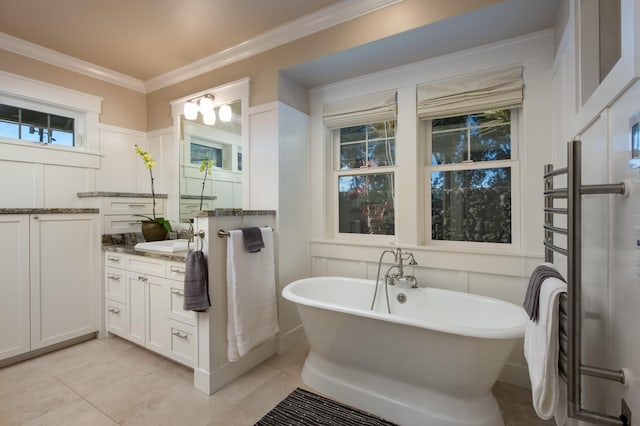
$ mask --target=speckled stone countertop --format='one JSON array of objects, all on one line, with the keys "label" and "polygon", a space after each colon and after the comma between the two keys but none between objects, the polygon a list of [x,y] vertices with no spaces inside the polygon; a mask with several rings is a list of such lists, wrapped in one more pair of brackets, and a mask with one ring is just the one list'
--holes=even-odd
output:
[{"label": "speckled stone countertop", "polygon": [[4,215],[13,214],[71,214],[94,213],[99,213],[99,209],[95,208],[0,208],[0,214]]},{"label": "speckled stone countertop", "polygon": [[[191,200],[200,200],[201,198],[201,196],[197,195],[180,195],[180,199]],[[217,200],[218,197],[216,196],[203,196],[202,198],[205,200]]]},{"label": "speckled stone countertop", "polygon": [[141,233],[128,233],[126,234],[107,234],[102,236],[102,247],[103,251],[108,251],[135,255],[155,258],[179,262],[186,262],[187,251],[168,253],[141,251],[135,249],[134,247],[137,243],[145,241]]},{"label": "speckled stone countertop", "polygon": [[[151,198],[154,196],[150,193],[138,193],[116,192],[103,192],[99,191],[97,192],[78,192],[77,195],[78,198],[104,197],[111,197],[134,198]],[[168,198],[168,194],[160,194],[156,193],[155,196],[157,198]]]},{"label": "speckled stone countertop", "polygon": [[194,217],[212,217],[235,216],[250,216],[267,215],[271,215],[275,216],[276,213],[275,210],[253,210],[233,209],[219,208],[214,210],[198,211],[193,214]]}]

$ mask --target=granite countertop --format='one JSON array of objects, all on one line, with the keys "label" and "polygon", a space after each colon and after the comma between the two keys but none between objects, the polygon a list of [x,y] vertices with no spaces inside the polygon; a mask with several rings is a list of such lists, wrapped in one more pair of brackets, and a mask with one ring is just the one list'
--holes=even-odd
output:
[{"label": "granite countertop", "polygon": [[218,208],[214,210],[208,210],[200,211],[193,213],[193,217],[213,217],[236,216],[259,216],[270,215],[275,216],[276,212],[275,210],[246,210],[240,209],[222,208]]},{"label": "granite countertop", "polygon": [[107,251],[142,256],[179,262],[186,262],[187,251],[169,253],[142,251],[137,250],[133,247],[139,242],[143,242],[145,241],[141,233],[129,233],[127,234],[108,234],[102,236],[102,250]]},{"label": "granite countertop", "polygon": [[[154,196],[150,193],[139,193],[117,192],[112,192],[98,191],[96,192],[78,192],[77,195],[78,198],[106,197],[111,197],[134,198],[151,198]],[[168,194],[160,194],[156,193],[155,196],[157,198],[168,198]]]},{"label": "granite countertop", "polygon": [[0,214],[4,215],[13,214],[71,214],[94,213],[99,213],[99,208],[0,208]]}]

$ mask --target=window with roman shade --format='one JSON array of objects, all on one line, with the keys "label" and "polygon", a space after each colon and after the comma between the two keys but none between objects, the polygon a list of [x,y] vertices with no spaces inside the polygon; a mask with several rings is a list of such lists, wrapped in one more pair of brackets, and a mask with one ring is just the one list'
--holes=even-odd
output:
[{"label": "window with roman shade", "polygon": [[518,182],[517,131],[517,119],[523,100],[522,66],[514,66],[417,86],[417,113],[425,130],[428,156],[425,160],[427,197],[430,214],[426,215],[431,223],[431,240],[477,242],[512,244],[517,235],[514,231],[514,223],[518,218],[512,212],[514,194],[514,182]]},{"label": "window with roman shade", "polygon": [[522,73],[523,69],[521,65],[493,70],[466,76],[419,85],[417,89],[417,114],[420,119],[427,119],[457,116],[475,112],[479,112],[498,109],[509,109],[521,107],[523,100],[523,82]]},{"label": "window with roman shade", "polygon": [[372,234],[393,235],[395,231],[394,213],[395,209],[395,192],[394,187],[396,163],[396,128],[397,110],[396,91],[374,94],[325,105],[323,113],[324,123],[332,135],[334,157],[332,163],[336,201],[337,232],[344,234]]}]

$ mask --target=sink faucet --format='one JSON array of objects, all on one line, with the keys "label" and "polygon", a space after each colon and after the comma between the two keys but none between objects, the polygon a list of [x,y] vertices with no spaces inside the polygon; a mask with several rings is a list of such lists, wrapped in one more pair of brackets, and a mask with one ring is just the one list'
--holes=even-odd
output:
[{"label": "sink faucet", "polygon": [[[414,255],[410,252],[405,252],[403,253],[401,248],[398,248],[392,251],[396,264],[389,268],[385,277],[385,278],[391,286],[399,283],[402,281],[406,281],[410,283],[410,288],[418,288],[416,276],[411,275],[406,275],[404,272],[404,261],[409,261],[408,265],[413,266],[419,264],[414,260]],[[398,269],[396,273],[389,272],[394,268]]]}]

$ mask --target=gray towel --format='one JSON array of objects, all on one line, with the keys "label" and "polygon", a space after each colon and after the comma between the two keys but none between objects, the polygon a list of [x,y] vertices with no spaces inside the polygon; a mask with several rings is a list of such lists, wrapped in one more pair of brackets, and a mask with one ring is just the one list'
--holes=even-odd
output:
[{"label": "gray towel", "polygon": [[550,266],[546,265],[540,265],[535,268],[531,275],[528,286],[523,305],[529,317],[533,322],[537,322],[538,316],[539,299],[540,289],[545,279],[554,277],[564,282],[566,282],[564,278],[557,270]]},{"label": "gray towel", "polygon": [[187,255],[184,285],[184,300],[183,309],[199,312],[206,312],[211,305],[210,302],[208,287],[208,275],[206,259],[204,253],[200,250],[190,250]]},{"label": "gray towel", "polygon": [[244,245],[247,251],[251,253],[255,253],[260,252],[261,249],[265,247],[262,236],[262,233],[259,227],[247,227],[242,229]]}]

